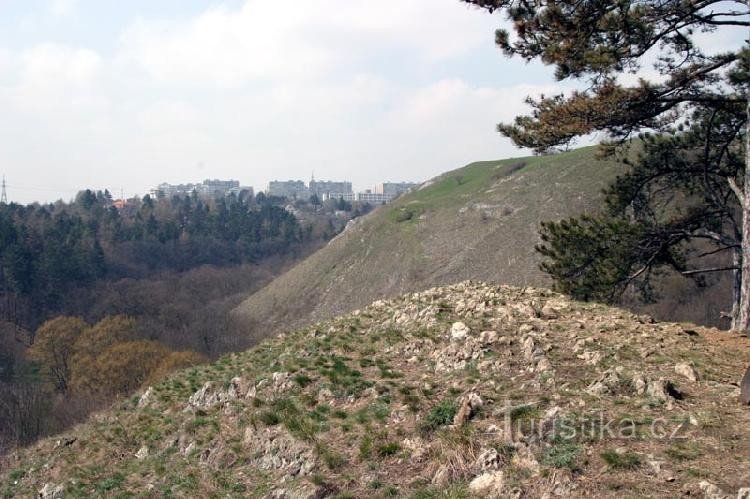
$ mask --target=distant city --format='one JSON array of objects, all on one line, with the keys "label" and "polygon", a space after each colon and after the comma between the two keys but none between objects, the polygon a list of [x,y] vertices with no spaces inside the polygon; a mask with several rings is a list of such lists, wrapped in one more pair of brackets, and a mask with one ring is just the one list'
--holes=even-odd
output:
[{"label": "distant city", "polygon": [[[415,188],[420,184],[408,182],[384,182],[376,184],[373,188],[355,193],[350,181],[337,181],[315,180],[314,176],[307,184],[301,180],[275,180],[270,182],[264,192],[266,196],[280,197],[292,200],[308,200],[314,197],[321,201],[336,200],[374,204],[388,203],[397,197]],[[207,179],[200,183],[176,184],[163,183],[150,190],[150,194],[155,197],[167,197],[193,195],[206,199],[235,195],[254,196],[254,188],[249,186],[241,186],[238,180],[230,180]]]}]

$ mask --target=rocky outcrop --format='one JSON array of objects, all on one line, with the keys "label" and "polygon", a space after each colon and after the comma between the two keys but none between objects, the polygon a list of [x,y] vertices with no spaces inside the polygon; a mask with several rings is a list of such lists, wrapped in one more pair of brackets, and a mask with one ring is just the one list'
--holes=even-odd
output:
[{"label": "rocky outcrop", "polygon": [[[736,383],[737,372],[750,362],[750,346],[731,334],[658,322],[597,304],[577,303],[550,291],[466,282],[382,301],[333,320],[280,336],[249,351],[223,357],[215,365],[187,370],[94,417],[91,423],[20,454],[0,483],[7,496],[52,498],[87,493],[121,496],[238,497],[422,496],[444,490],[471,497],[610,497],[614,495],[715,497],[734,496],[743,479],[750,443],[739,437],[750,422],[750,413],[736,401],[742,390]],[[618,425],[629,422],[634,426],[635,439]],[[699,468],[703,484],[693,477]]]}]

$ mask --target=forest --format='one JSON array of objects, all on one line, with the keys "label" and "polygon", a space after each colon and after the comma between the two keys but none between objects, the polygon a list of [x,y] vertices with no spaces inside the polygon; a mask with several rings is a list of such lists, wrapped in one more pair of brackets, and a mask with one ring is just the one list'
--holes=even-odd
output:
[{"label": "forest", "polygon": [[335,220],[331,214],[342,207],[357,215],[350,206],[319,206],[300,201],[295,206],[310,215],[303,221],[284,207],[286,200],[262,196],[242,195],[206,200],[195,196],[133,199],[117,207],[109,192],[81,191],[72,202],[40,205],[0,204],[0,424],[0,452],[72,425],[103,404],[175,369],[199,363],[251,344],[253,335],[233,322],[229,313],[247,294],[259,289],[290,264],[312,251],[342,228],[347,219]]}]

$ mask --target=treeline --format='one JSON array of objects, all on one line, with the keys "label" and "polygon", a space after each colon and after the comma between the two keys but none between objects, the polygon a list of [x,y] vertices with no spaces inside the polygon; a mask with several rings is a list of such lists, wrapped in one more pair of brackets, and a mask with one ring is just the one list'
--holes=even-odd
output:
[{"label": "treeline", "polygon": [[207,201],[194,197],[176,197],[169,199],[154,199],[148,196],[130,201],[117,209],[109,192],[81,191],[73,203],[58,203],[46,205],[0,205],[0,286],[2,318],[32,330],[49,316],[62,312],[65,295],[73,289],[84,288],[101,279],[142,278],[163,271],[183,271],[203,265],[227,266],[259,261],[268,256],[282,254],[303,241],[306,235],[295,217],[284,209],[260,196],[256,198],[234,196]]},{"label": "treeline", "polygon": [[260,288],[343,229],[349,219],[366,212],[366,208],[327,203],[318,204],[259,196],[233,196],[208,201],[193,197],[133,199],[123,205],[104,192],[82,191],[72,203],[21,206],[0,204],[0,453],[65,429],[116,398],[154,382],[175,369],[248,347],[265,335],[265,331],[249,331],[232,319],[231,312],[246,296]]}]

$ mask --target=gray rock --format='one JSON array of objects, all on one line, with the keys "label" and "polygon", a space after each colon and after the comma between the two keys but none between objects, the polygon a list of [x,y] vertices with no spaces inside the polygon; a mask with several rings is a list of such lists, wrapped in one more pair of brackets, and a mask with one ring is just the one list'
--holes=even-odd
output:
[{"label": "gray rock", "polygon": [[699,378],[697,372],[694,367],[687,363],[679,363],[675,365],[675,372],[683,376],[692,382],[697,382]]},{"label": "gray rock", "polygon": [[471,392],[462,397],[459,408],[454,418],[453,424],[456,426],[462,426],[478,413],[482,407],[483,401],[477,392]]},{"label": "gray rock", "polygon": [[469,485],[469,490],[477,496],[491,498],[502,498],[505,481],[504,483],[504,475],[502,471],[495,471],[482,474],[472,479]]},{"label": "gray rock", "polygon": [[60,499],[64,497],[64,489],[62,485],[55,485],[50,483],[46,483],[43,488],[39,491],[38,496],[39,499]]}]

